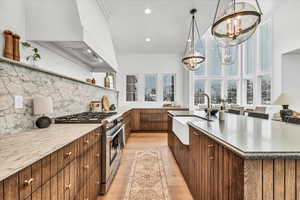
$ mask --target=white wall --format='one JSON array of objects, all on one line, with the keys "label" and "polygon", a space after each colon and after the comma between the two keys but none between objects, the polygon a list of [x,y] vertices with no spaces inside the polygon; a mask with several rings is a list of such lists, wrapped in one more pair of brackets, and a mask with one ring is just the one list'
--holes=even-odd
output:
[{"label": "white wall", "polygon": [[[300,93],[299,91],[300,81],[299,77],[300,73],[300,54],[284,54],[282,58],[282,92],[288,93],[289,95],[295,99],[300,99]],[[293,108],[298,111],[300,111],[300,105],[295,105],[290,107]]]},{"label": "white wall", "polygon": [[[3,49],[4,45],[3,32],[4,30],[8,29],[20,35],[22,41],[26,41],[26,0],[0,0],[0,51],[1,57],[3,54]],[[92,74],[89,70],[80,66],[57,54],[52,52],[49,50],[38,45],[33,43],[33,46],[37,47],[40,51],[42,58],[39,64],[41,67],[54,72],[82,80],[86,80],[86,78],[91,78]],[[28,52],[21,48],[22,61],[25,61],[25,57]]]},{"label": "white wall", "polygon": [[[287,83],[292,83],[296,80],[290,79],[282,79],[282,73],[286,70],[283,67],[283,54],[287,53],[296,49],[300,49],[300,40],[299,36],[300,28],[298,20],[300,19],[300,2],[297,0],[288,0],[283,2],[280,7],[274,12],[273,17],[273,60],[274,67],[273,72],[273,99],[279,96],[282,91],[283,87]],[[298,83],[298,88],[300,85]]]},{"label": "white wall", "polygon": [[[125,78],[126,74],[140,74],[155,73],[159,74],[166,73],[172,73],[176,74],[176,103],[185,106],[184,94],[183,89],[183,85],[188,84],[183,82],[183,68],[180,62],[180,55],[165,54],[161,54],[155,55],[151,54],[147,55],[139,54],[132,54],[130,55],[122,55],[118,56],[119,68],[119,73],[117,76],[117,88],[120,92],[119,97],[120,97],[119,104],[124,106],[124,105],[128,106],[132,105],[137,106],[153,107],[162,106],[163,102],[158,102],[154,103],[150,102],[144,102],[143,98],[139,98],[139,101],[135,103],[125,103],[126,97],[126,80]],[[139,94],[143,94],[143,91],[140,91]]]}]

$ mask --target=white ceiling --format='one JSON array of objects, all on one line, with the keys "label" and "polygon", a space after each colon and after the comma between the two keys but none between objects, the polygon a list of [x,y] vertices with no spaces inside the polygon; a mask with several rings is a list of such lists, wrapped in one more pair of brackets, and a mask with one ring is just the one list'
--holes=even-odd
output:
[{"label": "white ceiling", "polygon": [[[200,30],[200,34],[202,34],[209,28],[212,23],[217,2],[217,0],[98,0],[104,10],[110,26],[115,47],[117,54],[179,54],[183,53],[191,19],[189,12],[192,8],[198,8],[197,19],[198,25]],[[143,10],[147,8],[152,8],[152,15],[145,15]],[[278,0],[259,0],[265,4],[269,4],[274,1],[280,1]],[[147,37],[151,38],[151,42],[144,42]]]}]

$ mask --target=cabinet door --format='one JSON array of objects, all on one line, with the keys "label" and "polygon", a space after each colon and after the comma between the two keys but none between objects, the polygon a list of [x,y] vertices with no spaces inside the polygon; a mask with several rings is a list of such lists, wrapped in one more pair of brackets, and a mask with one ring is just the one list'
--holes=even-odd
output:
[{"label": "cabinet door", "polygon": [[42,159],[42,184],[44,184],[50,180],[51,174],[51,157],[50,155]]},{"label": "cabinet door", "polygon": [[20,199],[23,200],[30,196],[31,192],[31,185],[34,180],[33,179],[31,173],[31,167],[27,167],[19,172],[19,187]]},{"label": "cabinet door", "polygon": [[42,200],[51,200],[51,185],[49,180],[48,182],[43,185],[42,186]]},{"label": "cabinet door", "polygon": [[75,159],[70,165],[70,186],[71,184],[70,193],[70,199],[73,200],[75,197],[77,192],[76,181],[76,169],[77,163]]},{"label": "cabinet door", "polygon": [[51,170],[51,177],[53,177],[57,174],[58,170],[58,156],[57,152],[53,152],[55,153],[52,153],[50,157],[51,157],[51,168],[50,166]]},{"label": "cabinet door", "polygon": [[52,177],[50,181],[51,187],[51,200],[59,200],[58,197],[58,190],[57,192],[58,186],[58,181],[57,183],[58,179],[57,178],[59,177],[55,176],[53,177]]},{"label": "cabinet door", "polygon": [[7,200],[19,200],[18,182],[18,174],[15,174],[4,180],[4,199]]},{"label": "cabinet door", "polygon": [[135,131],[139,131],[140,129],[140,110],[133,110],[132,113],[132,121],[131,126],[132,124],[132,130]]},{"label": "cabinet door", "polygon": [[4,189],[3,182],[0,182],[0,200],[3,200],[4,198]]},{"label": "cabinet door", "polygon": [[64,199],[66,200],[70,200],[70,190],[72,186],[70,183],[70,165],[68,165],[64,168],[63,173],[64,171]]},{"label": "cabinet door", "polygon": [[37,190],[33,192],[31,196],[31,200],[42,200],[42,190],[43,189],[39,188]]},{"label": "cabinet door", "polygon": [[65,190],[64,183],[64,170],[60,171],[57,175],[57,197],[59,200],[64,199],[64,188]]},{"label": "cabinet door", "polygon": [[32,165],[31,168],[32,172],[31,170],[33,180],[32,185],[32,192],[36,191],[41,185],[42,183],[42,161],[38,161]]}]

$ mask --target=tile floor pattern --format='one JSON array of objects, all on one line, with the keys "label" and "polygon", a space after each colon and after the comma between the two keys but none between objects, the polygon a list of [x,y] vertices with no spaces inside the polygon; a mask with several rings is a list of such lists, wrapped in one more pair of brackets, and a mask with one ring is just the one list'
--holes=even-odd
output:
[{"label": "tile floor pattern", "polygon": [[153,149],[161,152],[163,162],[165,169],[170,198],[172,200],[193,200],[190,192],[178,167],[174,158],[167,145],[167,133],[135,133],[131,134],[126,147],[123,154],[122,163],[118,172],[112,184],[108,193],[104,196],[97,199],[100,200],[123,200],[126,192],[128,181],[129,176],[136,152],[146,150]]}]

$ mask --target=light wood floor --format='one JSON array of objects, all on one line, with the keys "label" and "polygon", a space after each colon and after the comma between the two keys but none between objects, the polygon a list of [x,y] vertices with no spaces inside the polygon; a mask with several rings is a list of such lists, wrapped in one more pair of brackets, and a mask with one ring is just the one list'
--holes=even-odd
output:
[{"label": "light wood floor", "polygon": [[157,150],[161,152],[165,168],[167,178],[167,182],[171,199],[172,200],[193,200],[193,199],[182,176],[180,171],[172,154],[167,145],[167,133],[136,133],[131,135],[125,148],[120,168],[106,196],[100,197],[99,196],[98,200],[122,200],[124,196],[126,189],[128,181],[128,176],[131,170],[131,166],[133,162],[136,151],[141,150],[153,149]]}]

